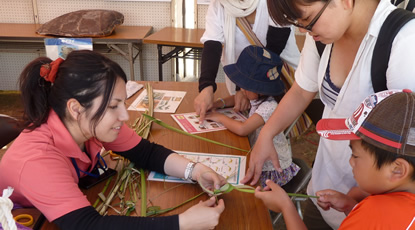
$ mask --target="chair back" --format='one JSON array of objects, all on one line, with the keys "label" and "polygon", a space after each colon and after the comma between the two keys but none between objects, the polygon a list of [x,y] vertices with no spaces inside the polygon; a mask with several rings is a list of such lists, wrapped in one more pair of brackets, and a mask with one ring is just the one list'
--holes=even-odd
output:
[{"label": "chair back", "polygon": [[281,187],[288,193],[299,193],[302,189],[306,187],[311,177],[311,169],[304,160],[303,160],[299,158],[293,158],[293,162],[298,165],[301,169],[293,179],[283,186]]},{"label": "chair back", "polygon": [[8,144],[16,138],[20,133],[23,129],[16,118],[11,117],[7,115],[0,114],[0,148],[2,148]]},{"label": "chair back", "polygon": [[[298,165],[301,169],[293,179],[283,186],[281,187],[288,193],[298,193],[305,188],[306,188],[311,177],[312,169],[309,167],[305,161],[299,158],[293,158],[293,162]],[[275,228],[277,226],[277,222],[281,219],[282,215],[281,213],[276,213],[270,210],[270,214],[272,219],[272,223]],[[300,202],[306,199],[297,199],[294,197],[291,198],[295,204],[297,208],[297,210],[301,218],[302,218],[302,214]]]}]

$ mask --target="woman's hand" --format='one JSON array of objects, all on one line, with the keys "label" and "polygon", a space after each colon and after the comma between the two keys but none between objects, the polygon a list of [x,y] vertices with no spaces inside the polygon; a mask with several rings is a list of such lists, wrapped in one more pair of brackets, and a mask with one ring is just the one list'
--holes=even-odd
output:
[{"label": "woman's hand", "polygon": [[199,121],[202,122],[205,120],[205,115],[208,110],[212,108],[213,104],[213,95],[214,95],[212,86],[211,86],[204,88],[194,100],[194,107],[196,114],[200,116]]},{"label": "woman's hand", "polygon": [[328,189],[327,190],[323,190],[316,192],[316,195],[319,196],[317,203],[323,210],[328,210],[332,208],[340,212],[344,212],[347,216],[353,208],[358,202],[352,198],[348,196],[347,195],[334,190]]},{"label": "woman's hand", "polygon": [[238,112],[242,112],[247,110],[250,109],[250,102],[246,95],[240,90],[238,92],[237,90],[234,99],[235,100],[234,111]]},{"label": "woman's hand", "polygon": [[195,179],[206,188],[210,190],[218,189],[226,183],[226,179],[222,176],[218,174],[210,168],[206,166],[201,163],[197,163],[192,173],[192,178]]},{"label": "woman's hand", "polygon": [[223,199],[219,200],[218,204],[216,205],[216,197],[211,197],[210,199],[203,202],[201,201],[196,205],[190,208],[183,213],[179,215],[179,222],[180,230],[187,230],[189,229],[194,230],[198,230],[213,229],[219,222],[220,214],[224,211],[225,207]]},{"label": "woman's hand", "polygon": [[282,172],[279,162],[279,158],[272,140],[274,137],[264,137],[260,134],[251,152],[251,155],[249,163],[249,167],[245,176],[241,181],[241,183],[246,183],[251,181],[250,185],[253,186],[257,183],[261,175],[263,166],[265,161],[271,160],[274,166],[277,171]]},{"label": "woman's hand", "polygon": [[258,186],[255,191],[255,197],[261,199],[264,203],[268,209],[272,210],[275,212],[283,212],[283,208],[285,208],[289,206],[294,206],[293,203],[287,194],[281,187],[270,180],[266,181],[267,186],[261,192],[261,188]]}]

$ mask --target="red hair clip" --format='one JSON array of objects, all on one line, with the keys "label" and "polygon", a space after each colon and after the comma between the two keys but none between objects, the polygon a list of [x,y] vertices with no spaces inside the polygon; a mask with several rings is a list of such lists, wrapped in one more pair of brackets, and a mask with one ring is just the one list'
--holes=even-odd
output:
[{"label": "red hair clip", "polygon": [[49,82],[54,83],[59,66],[64,60],[65,59],[59,58],[54,61],[53,62],[42,65],[40,69],[40,76]]}]

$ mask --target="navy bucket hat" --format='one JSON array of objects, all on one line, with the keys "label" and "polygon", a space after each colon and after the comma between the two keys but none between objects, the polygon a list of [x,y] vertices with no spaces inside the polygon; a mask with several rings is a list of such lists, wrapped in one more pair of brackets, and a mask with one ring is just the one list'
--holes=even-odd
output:
[{"label": "navy bucket hat", "polygon": [[224,66],[224,70],[229,79],[239,87],[246,90],[263,95],[276,96],[280,95],[285,92],[285,87],[281,77],[281,71],[283,63],[279,56],[271,51],[261,47],[252,45],[245,48],[241,53],[236,63]]}]

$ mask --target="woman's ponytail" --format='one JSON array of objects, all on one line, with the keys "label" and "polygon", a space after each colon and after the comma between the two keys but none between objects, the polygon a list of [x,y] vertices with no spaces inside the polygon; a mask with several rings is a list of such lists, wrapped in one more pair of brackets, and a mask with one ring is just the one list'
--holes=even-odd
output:
[{"label": "woman's ponytail", "polygon": [[46,57],[39,57],[33,61],[28,64],[24,69],[20,76],[19,84],[23,102],[24,108],[23,119],[23,123],[25,127],[32,130],[37,127],[39,127],[42,123],[46,122],[49,112],[50,107],[48,102],[48,98],[50,90],[52,83],[41,76],[41,70],[42,66],[49,65],[53,61]]}]

